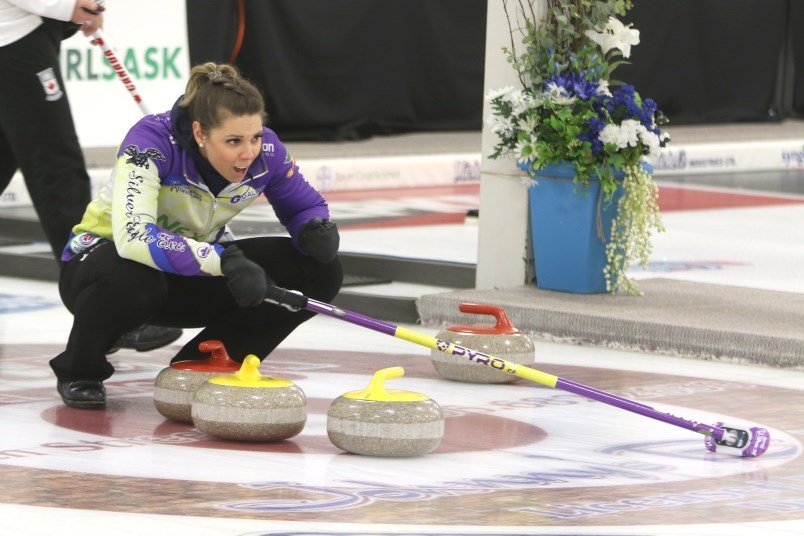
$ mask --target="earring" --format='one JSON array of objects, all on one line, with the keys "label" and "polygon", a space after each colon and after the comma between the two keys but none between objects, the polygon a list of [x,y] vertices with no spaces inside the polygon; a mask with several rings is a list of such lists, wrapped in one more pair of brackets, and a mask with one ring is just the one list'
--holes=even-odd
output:
[{"label": "earring", "polygon": [[201,148],[205,147],[204,146],[204,143],[202,142],[198,142],[198,146]]}]

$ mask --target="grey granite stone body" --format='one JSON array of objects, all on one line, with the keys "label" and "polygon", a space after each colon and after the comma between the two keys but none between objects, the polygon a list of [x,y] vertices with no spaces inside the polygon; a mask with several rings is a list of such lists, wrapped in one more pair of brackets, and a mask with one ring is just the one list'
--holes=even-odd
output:
[{"label": "grey granite stone body", "polygon": [[295,385],[284,387],[246,387],[219,385],[208,382],[197,390],[192,403],[192,421],[198,430],[223,439],[246,441],[280,441],[297,435],[303,430],[307,417],[307,401],[302,389]]},{"label": "grey granite stone body", "polygon": [[330,439],[335,446],[351,453],[373,456],[392,457],[408,457],[422,455],[430,452],[438,446],[444,434],[444,418],[440,405],[432,399],[416,401],[379,401],[355,399],[342,396],[333,401],[328,411],[327,432]]},{"label": "grey granite stone body", "polygon": [[192,402],[195,392],[211,378],[223,374],[219,372],[198,372],[190,370],[184,370],[167,367],[157,375],[154,385],[154,404],[158,412],[167,418],[178,422],[193,423],[191,414]]},{"label": "grey granite stone body", "polygon": [[[481,352],[513,362],[520,365],[530,366],[535,363],[535,348],[531,339],[525,333],[503,334],[496,334],[472,333],[443,329],[437,333],[436,338],[449,342],[467,349]],[[445,379],[471,383],[510,383],[520,380],[517,376],[482,365],[465,358],[436,350],[431,350],[431,361],[438,374]]]}]

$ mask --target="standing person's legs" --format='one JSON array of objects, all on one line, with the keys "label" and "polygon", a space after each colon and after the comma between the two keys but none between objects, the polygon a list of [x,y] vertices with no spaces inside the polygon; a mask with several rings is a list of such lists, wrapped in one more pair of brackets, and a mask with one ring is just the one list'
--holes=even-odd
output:
[{"label": "standing person's legs", "polygon": [[[58,62],[58,53],[63,29],[62,25],[45,23],[30,34],[15,42],[0,48],[0,152],[0,193],[5,189],[19,166],[53,254],[58,262],[73,226],[79,223],[91,198],[91,185],[78,139]],[[182,330],[144,324],[123,334],[115,346],[147,351],[167,345],[181,336]]]},{"label": "standing person's legs", "polygon": [[0,195],[4,192],[10,183],[15,173],[18,168],[15,156],[2,128],[2,112],[0,112]]},{"label": "standing person's legs", "polygon": [[59,258],[73,226],[79,222],[90,200],[91,185],[78,139],[59,66],[58,57],[61,34],[42,25],[24,38],[0,48],[0,125],[13,151],[54,256]]}]

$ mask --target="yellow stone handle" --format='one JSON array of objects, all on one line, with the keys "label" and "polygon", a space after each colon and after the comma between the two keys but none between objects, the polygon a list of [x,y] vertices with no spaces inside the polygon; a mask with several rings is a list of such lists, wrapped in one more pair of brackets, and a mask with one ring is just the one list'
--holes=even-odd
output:
[{"label": "yellow stone handle", "polygon": [[260,387],[265,388],[288,387],[294,384],[286,379],[264,377],[258,370],[261,363],[257,356],[250,354],[244,360],[239,370],[233,374],[211,378],[208,382],[216,384],[238,387]]},{"label": "yellow stone handle", "polygon": [[258,382],[262,377],[259,371],[260,359],[254,355],[248,355],[244,360],[239,370],[234,375],[241,381],[245,383]]},{"label": "yellow stone handle", "polygon": [[353,391],[343,394],[345,398],[379,401],[408,402],[422,401],[430,398],[425,395],[413,392],[400,390],[387,390],[385,387],[385,381],[391,379],[402,377],[404,374],[404,369],[398,366],[378,370],[372,377],[367,388],[359,391]]},{"label": "yellow stone handle", "polygon": [[398,378],[404,376],[404,368],[397,366],[383,369],[376,372],[372,377],[367,388],[368,391],[380,394],[386,393],[385,384],[386,380]]}]

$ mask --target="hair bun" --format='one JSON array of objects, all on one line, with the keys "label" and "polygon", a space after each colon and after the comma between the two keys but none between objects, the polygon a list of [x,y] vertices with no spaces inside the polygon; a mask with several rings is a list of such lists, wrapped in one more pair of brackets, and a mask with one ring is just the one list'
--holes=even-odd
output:
[{"label": "hair bun", "polygon": [[207,73],[207,77],[213,82],[220,82],[225,81],[228,77],[222,72],[216,69]]}]

